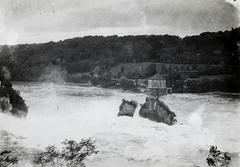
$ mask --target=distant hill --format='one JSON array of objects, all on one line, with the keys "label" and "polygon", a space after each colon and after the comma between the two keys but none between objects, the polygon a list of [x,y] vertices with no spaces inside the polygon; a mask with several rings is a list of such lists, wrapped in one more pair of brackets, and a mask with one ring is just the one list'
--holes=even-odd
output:
[{"label": "distant hill", "polygon": [[230,31],[221,32],[206,32],[196,36],[190,36],[183,38],[177,36],[163,35],[152,35],[126,36],[122,37],[114,36],[105,37],[101,36],[87,36],[79,39],[79,37],[62,41],[37,44],[25,44],[10,46],[5,45],[0,47],[0,67],[5,66],[10,70],[12,79],[16,81],[37,81],[45,75],[54,74],[61,76],[58,72],[70,75],[89,72],[98,65],[104,72],[111,69],[115,72],[119,71],[122,63],[126,63],[126,70],[131,67],[139,65],[138,63],[145,67],[150,63],[160,63],[156,67],[161,69],[164,63],[166,67],[169,64],[179,64],[179,69],[181,66],[196,65],[200,64],[209,65],[219,65],[220,62],[224,62],[228,66],[239,66],[240,55],[239,51],[240,28],[237,28]]}]

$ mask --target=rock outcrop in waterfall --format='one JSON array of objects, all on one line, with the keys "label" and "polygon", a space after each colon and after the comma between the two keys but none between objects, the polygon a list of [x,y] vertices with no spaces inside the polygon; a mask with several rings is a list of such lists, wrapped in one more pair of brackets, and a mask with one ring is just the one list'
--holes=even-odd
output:
[{"label": "rock outcrop in waterfall", "polygon": [[121,105],[119,107],[119,111],[118,116],[128,116],[133,117],[136,109],[137,107],[137,102],[133,100],[129,101],[128,101],[124,99],[123,98]]},{"label": "rock outcrop in waterfall", "polygon": [[170,110],[167,105],[166,105],[161,101],[157,98],[152,98],[148,97],[147,96],[146,101],[142,106],[139,112],[139,115],[144,118],[148,118],[150,120],[157,122],[162,122],[166,124],[171,125],[175,124],[177,121],[175,118],[176,116],[174,112],[170,111]]}]

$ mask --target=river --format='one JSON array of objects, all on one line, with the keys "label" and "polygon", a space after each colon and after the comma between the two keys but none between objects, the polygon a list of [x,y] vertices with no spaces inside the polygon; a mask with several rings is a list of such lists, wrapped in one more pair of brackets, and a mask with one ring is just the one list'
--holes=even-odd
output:
[{"label": "river", "polygon": [[1,149],[7,149],[11,150],[19,155],[19,162],[17,166],[31,167],[31,151],[37,149],[43,149],[49,145],[55,145],[60,147],[62,142],[66,139],[72,139],[79,142],[83,138],[92,138],[97,146],[100,153],[91,156],[85,160],[86,167],[157,167],[161,166],[178,167],[182,166],[187,167],[193,167],[194,164],[200,166],[207,166],[206,159],[210,145],[218,146],[218,149],[224,152],[229,152],[232,158],[231,166],[240,166],[240,105],[239,96],[215,93],[201,94],[176,94],[161,96],[160,98],[177,116],[178,124],[171,126],[162,123],[158,123],[139,117],[139,113],[140,105],[138,107],[133,118],[129,117],[117,117],[122,98],[129,100],[134,99],[140,104],[144,103],[146,98],[146,94],[128,92],[120,90],[106,89],[87,85],[75,84],[30,83],[14,83],[14,89],[19,90],[26,103],[29,107],[29,113],[25,119],[17,119],[4,114],[0,114]]}]

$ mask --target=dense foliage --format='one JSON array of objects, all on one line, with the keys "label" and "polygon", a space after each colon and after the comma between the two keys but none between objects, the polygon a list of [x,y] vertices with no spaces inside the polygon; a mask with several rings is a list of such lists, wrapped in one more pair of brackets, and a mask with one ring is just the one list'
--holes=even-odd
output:
[{"label": "dense foliage", "polygon": [[8,151],[7,150],[0,152],[0,167],[6,167],[10,165],[13,165],[18,163],[18,158],[13,156],[11,152],[12,151]]},{"label": "dense foliage", "polygon": [[[52,42],[40,44],[23,44],[12,46],[0,46],[0,66],[6,66],[10,70],[13,80],[29,81],[38,79],[49,73],[54,72],[51,76],[58,76],[58,72],[66,74],[65,77],[70,74],[89,72],[98,65],[104,71],[118,64],[130,62],[156,62],[178,64],[211,64],[218,65],[222,60],[227,64],[225,65],[239,66],[239,50],[240,28],[236,28],[229,31],[213,33],[207,32],[196,36],[192,36],[181,38],[177,36],[163,35],[153,35],[149,36],[145,35],[139,36],[126,36],[122,37],[114,36],[105,37],[101,36],[88,36],[81,38],[77,38],[56,42]],[[154,72],[154,67],[149,67],[147,74],[147,76],[151,76]],[[121,72],[125,71],[123,66]],[[53,70],[57,65],[58,69]],[[71,77],[67,79],[71,82]]]},{"label": "dense foliage", "polygon": [[[49,146],[44,149],[46,150],[35,155],[33,162],[35,165],[40,166],[49,166],[53,167],[58,166],[62,166],[66,165],[68,167],[85,167],[85,165],[83,161],[86,157],[91,155],[93,154],[97,154],[96,147],[93,142],[89,139],[83,139],[82,141],[78,143],[72,140],[65,140],[63,143],[65,146],[61,152],[58,149],[55,145]],[[217,149],[217,146],[211,146],[206,161],[209,167],[228,167],[231,161],[231,156],[227,155],[227,153],[224,153]],[[0,152],[0,167],[6,167],[10,165],[13,165],[18,163],[18,158],[13,156],[13,154],[9,151],[5,150],[5,151]],[[199,166],[193,165],[197,167]]]},{"label": "dense foliage", "polygon": [[[25,102],[25,100],[21,97],[20,92],[15,90],[11,87],[7,87],[3,86],[5,87],[0,87],[0,97],[2,97],[9,98],[9,102],[8,102],[4,100],[1,101],[0,106],[1,111],[5,112],[7,111],[4,110],[10,110],[8,111],[9,112],[13,115],[19,117],[26,117],[26,116],[28,112],[28,107]],[[11,105],[11,107],[8,106]]]},{"label": "dense foliage", "polygon": [[225,153],[223,153],[217,149],[217,146],[211,146],[210,148],[208,157],[206,159],[207,163],[209,166],[210,167],[227,167],[229,164],[231,160],[231,157]]},{"label": "dense foliage", "polygon": [[[12,86],[13,86],[10,80],[10,74],[6,67],[2,67],[0,70],[0,83],[1,81],[0,90],[0,98],[2,98],[0,102],[0,111],[5,112],[10,112],[12,115],[20,117],[26,117],[26,116],[28,112],[28,108],[26,104],[24,99],[21,97],[20,92],[13,89]],[[9,98],[8,102],[6,99],[6,98],[8,99]],[[5,111],[8,110],[10,111]]]},{"label": "dense foliage", "polygon": [[35,155],[33,162],[35,165],[44,166],[57,166],[78,167],[85,167],[85,165],[83,161],[89,156],[93,154],[97,154],[96,147],[93,142],[90,138],[88,139],[82,139],[82,141],[77,143],[76,141],[70,140],[66,140],[62,143],[64,146],[60,152],[57,147],[55,145],[49,146],[44,149],[46,150]]},{"label": "dense foliage", "polygon": [[[24,99],[20,96],[20,92],[15,90],[11,87],[9,87],[8,89],[7,87],[7,91],[10,99],[10,104],[12,104],[12,108],[13,107],[11,111],[10,112],[14,115],[22,117],[23,115],[25,118],[26,114],[27,116],[28,108],[26,104]],[[23,113],[24,111],[24,115]]]},{"label": "dense foliage", "polygon": [[[197,81],[193,79],[188,79],[178,85],[178,90],[175,90],[176,93],[179,89],[179,91],[195,93],[199,93],[214,92],[218,91],[225,92],[232,92],[232,93],[236,92],[240,92],[240,82],[238,78],[234,77],[229,77],[225,79],[221,81],[220,81],[217,79],[210,80],[208,79],[204,79],[200,81]],[[177,86],[174,87],[177,89]],[[182,89],[180,88],[185,87]]]}]

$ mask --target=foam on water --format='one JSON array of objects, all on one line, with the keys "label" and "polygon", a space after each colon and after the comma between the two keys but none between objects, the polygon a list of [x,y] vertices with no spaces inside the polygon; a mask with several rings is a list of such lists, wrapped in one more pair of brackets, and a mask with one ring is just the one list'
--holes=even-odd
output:
[{"label": "foam on water", "polygon": [[[165,96],[161,98],[177,116],[178,122],[175,126],[170,126],[160,123],[156,123],[139,117],[138,112],[140,107],[137,108],[134,117],[117,117],[120,103],[123,98],[130,100],[133,99],[141,103],[145,102],[146,95],[142,94],[129,93],[118,90],[110,90],[93,87],[85,87],[77,85],[62,85],[42,84],[24,85],[16,85],[29,106],[29,115],[23,120],[14,118],[0,113],[0,129],[20,137],[11,138],[22,146],[27,149],[34,148],[42,149],[50,144],[54,144],[60,147],[62,142],[66,139],[72,139],[79,142],[82,138],[87,138],[92,137],[98,147],[99,154],[89,157],[86,161],[86,166],[91,167],[96,166],[100,167],[143,166],[141,167],[149,166],[153,167],[158,166],[193,166],[193,164],[203,166],[207,166],[205,161],[210,145],[216,145],[223,151],[227,151],[239,153],[240,149],[237,145],[240,141],[239,135],[235,133],[240,124],[237,120],[240,114],[237,110],[240,104],[233,101],[231,102],[232,106],[231,112],[225,112],[226,104],[216,103],[221,106],[221,111],[214,110],[215,101],[219,101],[217,97],[213,97],[212,102],[209,102],[210,96],[206,95],[177,94]],[[231,129],[225,133],[220,133],[221,128],[225,130]]]}]

